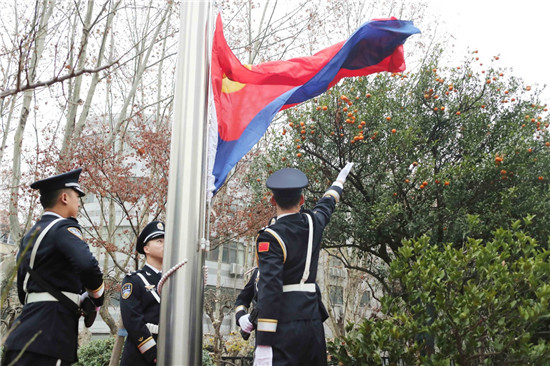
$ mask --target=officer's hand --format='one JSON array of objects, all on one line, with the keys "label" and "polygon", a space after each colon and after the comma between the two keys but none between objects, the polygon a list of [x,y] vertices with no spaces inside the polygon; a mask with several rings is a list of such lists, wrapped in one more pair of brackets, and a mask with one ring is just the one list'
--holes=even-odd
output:
[{"label": "officer's hand", "polygon": [[83,303],[85,299],[89,297],[88,293],[86,291],[80,295],[80,303],[82,306],[82,302]]},{"label": "officer's hand", "polygon": [[249,318],[249,314],[246,314],[242,316],[238,319],[239,325],[244,332],[249,333],[253,330],[253,325],[250,321]]},{"label": "officer's hand", "polygon": [[344,168],[340,171],[336,180],[338,182],[342,182],[340,183],[344,184],[349,173],[354,163],[352,162],[348,162]]},{"label": "officer's hand", "polygon": [[254,366],[272,366],[272,361],[273,355],[271,346],[258,345],[256,348],[255,352],[254,361]]}]

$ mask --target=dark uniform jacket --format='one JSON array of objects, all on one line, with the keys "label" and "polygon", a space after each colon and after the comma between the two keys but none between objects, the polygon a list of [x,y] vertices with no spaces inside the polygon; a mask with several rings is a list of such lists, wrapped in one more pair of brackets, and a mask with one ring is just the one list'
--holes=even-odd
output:
[{"label": "dark uniform jacket", "polygon": [[[303,320],[309,320],[324,321],[328,315],[322,303],[319,289],[315,282],[316,280],[322,233],[330,218],[342,191],[339,186],[332,186],[318,202],[313,210],[303,210],[297,213],[279,217],[275,223],[260,231],[256,244],[259,267],[258,298],[256,306],[258,310],[258,325],[256,330],[257,344],[281,347],[281,343],[298,344],[303,340],[289,337],[283,340],[276,336],[281,325]],[[283,286],[300,284],[306,265],[308,246],[309,225],[306,213],[311,216],[313,223],[313,241],[309,274],[305,283],[309,287],[309,291],[295,291],[283,292]]]},{"label": "dark uniform jacket", "polygon": [[[126,276],[123,280],[121,290],[120,308],[124,326],[128,333],[125,343],[121,362],[120,366],[127,365],[135,366],[142,365],[154,365],[154,360],[157,356],[157,352],[156,341],[158,333],[150,330],[147,326],[147,324],[158,326],[160,313],[160,297],[156,291],[156,287],[161,277],[161,273],[157,273],[150,267],[146,264],[142,269]],[[150,284],[146,285],[141,276]]]},{"label": "dark uniform jacket", "polygon": [[251,303],[255,298],[257,294],[257,279],[258,269],[256,268],[253,272],[248,282],[238,295],[235,304],[236,320],[238,326],[239,324],[239,318],[247,313]]},{"label": "dark uniform jacket", "polygon": [[[78,294],[85,288],[97,307],[103,304],[103,290],[104,292],[102,273],[95,258],[90,251],[88,246],[82,239],[81,229],[76,219],[72,218],[66,218],[56,223],[47,233],[39,244],[34,261],[33,269],[40,277],[58,290]],[[6,348],[13,351],[22,349],[37,332],[41,332],[29,346],[28,351],[72,362],[77,361],[78,314],[71,311],[58,301],[43,301],[26,304],[26,294],[24,290],[24,284],[31,257],[32,245],[26,253],[18,269],[17,284],[19,299],[24,306],[21,314],[17,319],[20,323],[9,336],[6,342]],[[23,238],[17,257],[18,259],[30,241],[33,246],[40,232],[60,215],[46,212],[42,217]],[[31,278],[27,279],[27,289],[28,293],[46,292]]]}]

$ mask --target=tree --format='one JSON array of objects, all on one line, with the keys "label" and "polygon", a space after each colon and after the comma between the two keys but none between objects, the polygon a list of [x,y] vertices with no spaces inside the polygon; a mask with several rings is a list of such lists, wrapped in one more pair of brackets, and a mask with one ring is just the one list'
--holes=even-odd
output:
[{"label": "tree", "polygon": [[[365,274],[365,272],[353,269],[346,269],[341,259],[340,252],[328,249],[324,251],[327,255],[321,256],[327,259],[321,262],[320,267],[324,269],[319,274],[317,280],[320,287],[323,291],[321,293],[323,302],[326,306],[329,316],[325,324],[330,328],[333,337],[342,338],[346,333],[345,327],[348,322],[357,323],[368,317],[376,315],[379,311],[379,294],[381,293],[380,284],[371,277]],[[372,263],[372,258],[357,259],[356,266],[369,266],[369,259]]]},{"label": "tree", "polygon": [[[172,97],[172,80],[158,76],[172,73],[175,66],[176,26],[169,20],[179,14],[172,1],[142,3],[108,0],[100,2],[90,1],[62,2],[42,1],[22,4],[3,2],[5,19],[2,25],[4,32],[2,51],[7,57],[2,59],[3,82],[0,99],[3,132],[2,161],[2,184],[10,189],[10,196],[1,195],[9,211],[11,237],[17,242],[39,213],[37,193],[27,188],[32,181],[70,169],[77,165],[86,167],[81,181],[91,197],[96,197],[99,211],[79,217],[98,258],[104,258],[103,266],[108,293],[117,296],[120,277],[126,270],[138,268],[139,258],[133,253],[131,245],[142,227],[149,221],[160,216],[165,201],[169,152],[169,119]],[[101,311],[113,334],[118,330],[105,305]],[[10,126],[19,115],[16,129]]]},{"label": "tree", "polygon": [[[350,333],[330,346],[334,359],[347,365],[379,365],[383,355],[391,362],[401,361],[407,364],[420,364],[448,365],[450,360],[462,365],[496,364],[506,365],[547,364],[550,359],[550,350],[546,331],[541,333],[541,324],[545,330],[549,314],[550,288],[547,283],[549,270],[547,242],[541,243],[526,234],[524,229],[531,225],[533,217],[529,217],[522,221],[514,221],[510,226],[510,230],[496,229],[492,238],[486,239],[467,238],[460,248],[453,243],[432,243],[427,235],[415,240],[405,241],[390,266],[390,280],[400,289],[398,296],[385,296],[382,300],[382,309],[385,319],[365,319],[355,327],[347,326]],[[419,336],[423,331],[435,336],[436,353],[431,354],[422,352],[425,345]],[[434,308],[431,315],[425,310],[428,306]],[[471,224],[477,224],[478,219],[471,217]]]},{"label": "tree", "polygon": [[[404,74],[382,74],[345,81],[321,97],[286,112],[287,121],[274,126],[266,138],[270,143],[269,156],[258,161],[257,171],[268,165],[275,169],[292,166],[302,169],[310,179],[308,199],[312,202],[317,200],[347,161],[354,161],[355,165],[346,183],[344,197],[325,234],[324,247],[337,250],[347,267],[364,271],[378,279],[389,292],[391,288],[385,279],[387,265],[391,263],[404,240],[428,235],[435,243],[451,242],[460,247],[468,236],[487,240],[492,230],[511,220],[534,214],[533,224],[526,229],[531,236],[542,242],[550,234],[543,218],[550,206],[549,181],[546,172],[550,171],[550,140],[547,109],[539,100],[540,93],[498,67],[498,57],[491,57],[488,67],[480,65],[477,51],[460,65],[452,67],[438,67],[439,53],[416,72]],[[356,266],[357,258],[378,258],[374,266]],[[468,227],[468,218],[471,214],[480,218],[475,227]]]}]

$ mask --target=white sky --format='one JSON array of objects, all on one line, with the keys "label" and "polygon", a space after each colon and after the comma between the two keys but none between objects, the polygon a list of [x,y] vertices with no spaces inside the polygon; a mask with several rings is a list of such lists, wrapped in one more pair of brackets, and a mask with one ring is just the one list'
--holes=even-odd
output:
[{"label": "white sky", "polygon": [[[550,1],[546,0],[429,0],[429,11],[444,23],[445,30],[451,34],[457,51],[461,49],[479,50],[480,58],[488,61],[491,56],[500,55],[501,66],[513,68],[513,74],[522,78],[529,84],[547,85],[543,102],[550,104]],[[461,60],[465,52],[459,52]]]}]

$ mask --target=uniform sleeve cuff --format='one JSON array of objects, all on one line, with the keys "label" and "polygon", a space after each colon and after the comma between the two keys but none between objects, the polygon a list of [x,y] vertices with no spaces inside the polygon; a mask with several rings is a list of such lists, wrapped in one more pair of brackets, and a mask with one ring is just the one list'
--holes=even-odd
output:
[{"label": "uniform sleeve cuff", "polygon": [[339,202],[341,195],[343,190],[342,187],[337,184],[337,182],[336,182],[324,193],[323,197],[325,197],[329,196],[334,198],[337,203]]},{"label": "uniform sleeve cuff", "polygon": [[91,298],[96,299],[100,298],[104,293],[104,282],[102,282],[100,286],[96,289],[94,290],[86,289],[88,294]]},{"label": "uniform sleeve cuff", "polygon": [[138,345],[138,350],[139,350],[141,354],[143,354],[153,347],[156,346],[156,341],[152,338],[154,337],[150,336]]},{"label": "uniform sleeve cuff", "polygon": [[271,332],[273,333],[277,331],[278,320],[274,319],[269,319],[262,318],[258,319],[257,331],[262,332]]},{"label": "uniform sleeve cuff", "polygon": [[247,311],[247,307],[243,305],[240,305],[236,307],[235,312],[237,313],[241,311],[245,311],[245,312]]}]

